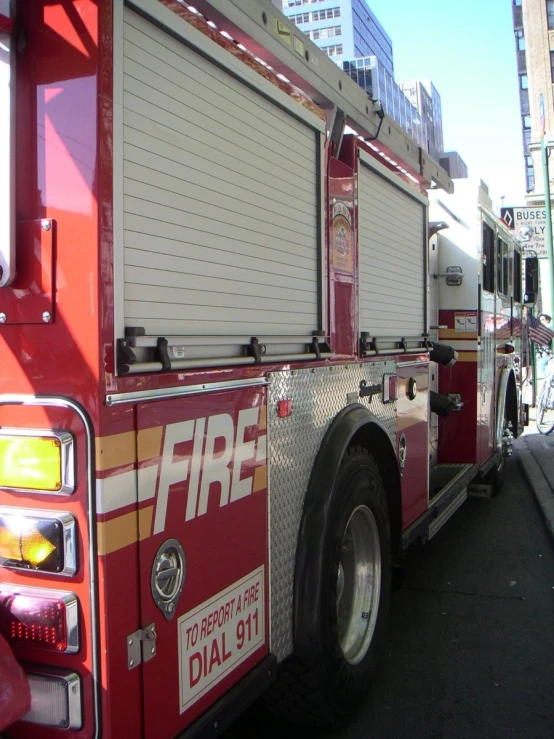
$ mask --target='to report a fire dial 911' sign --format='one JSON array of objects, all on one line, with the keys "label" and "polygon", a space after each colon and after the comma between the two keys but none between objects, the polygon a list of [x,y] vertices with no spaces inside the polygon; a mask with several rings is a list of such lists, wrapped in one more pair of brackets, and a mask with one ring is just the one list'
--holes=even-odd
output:
[{"label": "'to report a fire dial 911' sign", "polygon": [[501,217],[505,224],[514,232],[514,236],[520,241],[523,249],[524,255],[528,256],[532,255],[541,258],[547,258],[546,235],[546,212],[544,208],[538,208],[516,207],[514,206],[501,208]]}]

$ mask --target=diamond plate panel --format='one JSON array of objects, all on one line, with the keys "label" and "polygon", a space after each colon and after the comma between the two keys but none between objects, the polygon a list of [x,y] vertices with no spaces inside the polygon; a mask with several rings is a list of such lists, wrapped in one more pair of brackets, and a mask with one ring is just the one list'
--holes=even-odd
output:
[{"label": "diamond plate panel", "polygon": [[[290,654],[293,646],[292,623],[293,583],[298,533],[308,484],[315,458],[327,429],[335,416],[348,404],[354,401],[367,406],[382,424],[394,444],[396,433],[396,402],[383,403],[381,397],[358,398],[360,383],[363,379],[369,385],[382,383],[384,374],[397,374],[396,363],[392,360],[271,373],[268,400],[268,416],[270,487],[270,523],[271,651],[280,661]],[[291,399],[293,404],[292,416],[280,419],[275,411],[279,399]]]}]

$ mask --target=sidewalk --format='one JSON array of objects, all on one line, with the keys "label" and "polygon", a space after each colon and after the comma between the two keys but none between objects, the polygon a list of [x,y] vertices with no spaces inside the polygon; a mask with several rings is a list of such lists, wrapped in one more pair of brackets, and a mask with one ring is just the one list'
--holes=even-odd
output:
[{"label": "sidewalk", "polygon": [[543,436],[536,431],[534,419],[532,419],[524,434],[514,444],[515,455],[524,476],[537,502],[548,531],[554,541],[554,432],[548,436]]}]

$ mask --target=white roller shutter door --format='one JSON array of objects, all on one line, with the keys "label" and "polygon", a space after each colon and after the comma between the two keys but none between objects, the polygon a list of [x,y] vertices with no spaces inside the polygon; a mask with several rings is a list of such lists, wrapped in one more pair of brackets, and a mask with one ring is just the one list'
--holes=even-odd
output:
[{"label": "white roller shutter door", "polygon": [[366,164],[360,163],[359,174],[359,205],[358,209],[359,245],[360,332],[369,332],[371,337],[411,338],[420,337],[425,329],[426,267],[426,205],[422,198],[410,194],[403,188],[390,181],[388,177]]},{"label": "white roller shutter door", "polygon": [[142,326],[149,335],[308,335],[319,326],[318,217],[318,181],[319,133],[247,85],[128,8],[124,12],[123,106],[124,326]]}]

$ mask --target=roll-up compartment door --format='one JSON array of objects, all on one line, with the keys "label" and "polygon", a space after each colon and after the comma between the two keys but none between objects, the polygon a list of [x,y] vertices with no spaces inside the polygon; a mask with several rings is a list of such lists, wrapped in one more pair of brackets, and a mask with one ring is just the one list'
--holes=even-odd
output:
[{"label": "roll-up compartment door", "polygon": [[417,193],[411,194],[405,185],[392,182],[387,174],[362,162],[359,168],[359,201],[358,205],[359,247],[360,332],[369,332],[371,337],[410,338],[420,338],[425,329],[426,271],[426,201]]},{"label": "roll-up compartment door", "polygon": [[123,99],[124,317],[125,327],[143,327],[147,335],[307,335],[320,328],[318,246],[320,132],[145,18],[125,8],[124,19]]}]

